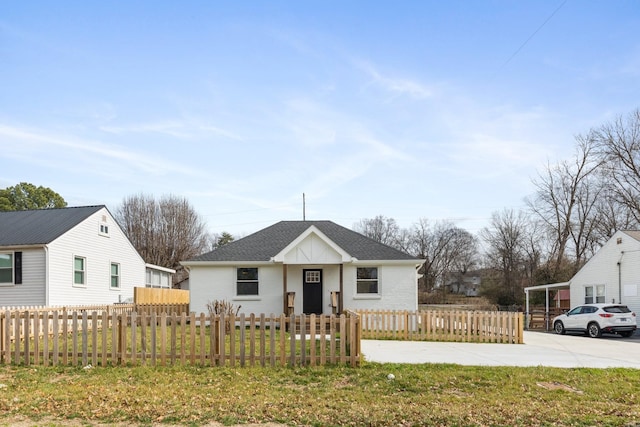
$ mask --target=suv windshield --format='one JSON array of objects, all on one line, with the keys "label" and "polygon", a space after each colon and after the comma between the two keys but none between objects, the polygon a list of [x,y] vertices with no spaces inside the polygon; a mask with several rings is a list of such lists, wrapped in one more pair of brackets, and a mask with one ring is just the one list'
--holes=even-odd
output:
[{"label": "suv windshield", "polygon": [[609,307],[604,307],[603,310],[608,313],[629,313],[631,310],[626,306],[607,306]]}]

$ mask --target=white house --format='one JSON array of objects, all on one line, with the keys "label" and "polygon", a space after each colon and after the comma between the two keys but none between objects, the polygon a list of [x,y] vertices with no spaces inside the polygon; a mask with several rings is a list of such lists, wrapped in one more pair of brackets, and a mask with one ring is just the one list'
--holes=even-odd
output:
[{"label": "white house", "polygon": [[[154,271],[159,268],[145,263],[105,206],[86,206],[57,209],[0,212],[0,306],[48,306],[102,304],[110,304],[133,298],[133,287],[145,285],[146,271]],[[167,269],[159,269],[160,273],[167,274]]]},{"label": "white house", "polygon": [[417,310],[417,269],[423,261],[329,221],[282,221],[258,232],[182,263],[190,272],[189,282],[191,311],[207,312],[206,303],[220,299],[241,306],[241,313],[286,313],[291,296],[295,313],[330,314],[334,308],[340,312],[345,309],[368,309]]},{"label": "white house", "polygon": [[575,275],[569,282],[570,290],[570,301],[572,306],[584,303],[614,302],[628,305],[630,309],[640,314],[640,231],[618,231],[605,244]]},{"label": "white house", "polygon": [[[531,291],[557,289],[569,289],[570,307],[587,303],[621,303],[626,305],[640,316],[640,231],[617,231],[596,253],[568,282],[526,288],[528,307],[528,295]],[[547,305],[550,299],[547,295]]]}]

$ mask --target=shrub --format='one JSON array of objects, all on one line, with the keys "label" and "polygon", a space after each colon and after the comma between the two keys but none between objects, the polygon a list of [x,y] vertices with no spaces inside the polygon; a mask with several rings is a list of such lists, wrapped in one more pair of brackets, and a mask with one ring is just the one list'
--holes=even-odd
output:
[{"label": "shrub", "polygon": [[[232,303],[224,300],[216,300],[207,302],[207,309],[210,315],[223,315],[227,318],[232,315],[237,316],[241,307],[241,305],[236,306]],[[227,334],[229,333],[231,328],[231,324],[229,320],[225,320],[225,329]]]}]

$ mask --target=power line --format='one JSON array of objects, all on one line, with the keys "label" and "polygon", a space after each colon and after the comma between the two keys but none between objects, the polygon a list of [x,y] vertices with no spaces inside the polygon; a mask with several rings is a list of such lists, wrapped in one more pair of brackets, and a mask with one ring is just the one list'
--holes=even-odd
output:
[{"label": "power line", "polygon": [[562,7],[566,4],[568,0],[564,0],[547,18],[519,47],[505,62],[505,63],[500,66],[496,72],[496,74],[509,64],[514,57],[519,53],[538,32],[545,26]]}]

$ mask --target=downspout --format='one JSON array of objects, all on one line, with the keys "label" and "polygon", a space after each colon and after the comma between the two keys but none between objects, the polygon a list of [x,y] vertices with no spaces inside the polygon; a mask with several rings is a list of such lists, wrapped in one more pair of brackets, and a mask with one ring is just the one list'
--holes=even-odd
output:
[{"label": "downspout", "polygon": [[618,303],[620,304],[622,303],[621,292],[621,262],[624,255],[624,251],[621,251],[621,255],[619,261],[617,262],[618,272]]},{"label": "downspout", "polygon": [[283,313],[288,315],[288,303],[287,276],[287,266],[284,262],[283,265],[283,296]]},{"label": "downspout", "polygon": [[341,263],[339,267],[339,291],[338,306],[338,310],[339,314],[342,314],[344,308],[343,304],[344,290],[344,282],[343,263]]},{"label": "downspout", "polygon": [[50,285],[49,281],[50,275],[50,269],[49,254],[48,245],[44,244],[45,260],[45,306],[49,307],[50,303]]}]

